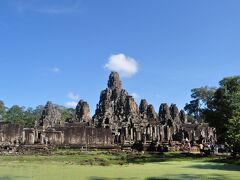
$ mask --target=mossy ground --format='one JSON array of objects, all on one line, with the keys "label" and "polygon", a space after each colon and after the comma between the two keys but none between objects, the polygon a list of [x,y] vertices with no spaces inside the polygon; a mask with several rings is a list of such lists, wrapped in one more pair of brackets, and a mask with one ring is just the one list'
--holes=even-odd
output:
[{"label": "mossy ground", "polygon": [[55,179],[59,180],[78,179],[101,180],[108,179],[143,179],[147,180],[158,179],[239,179],[240,175],[240,171],[239,160],[226,159],[225,157],[201,157],[194,155],[176,153],[154,154],[135,154],[123,152],[101,151],[82,152],[78,150],[58,150],[53,151],[51,155],[31,155],[9,156],[0,156],[0,180],[31,179]]}]

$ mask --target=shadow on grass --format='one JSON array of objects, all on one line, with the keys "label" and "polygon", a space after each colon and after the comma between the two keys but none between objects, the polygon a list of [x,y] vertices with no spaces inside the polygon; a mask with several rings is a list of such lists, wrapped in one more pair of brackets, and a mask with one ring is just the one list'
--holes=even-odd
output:
[{"label": "shadow on grass", "polygon": [[215,174],[205,174],[207,175],[199,174],[182,174],[172,175],[168,174],[170,175],[164,175],[161,177],[149,177],[144,180],[181,180],[192,179],[190,180],[195,179],[215,179],[222,180],[227,178],[223,175]]},{"label": "shadow on grass", "polygon": [[139,179],[135,177],[123,178],[119,178],[121,177],[114,178],[102,177],[92,176],[94,177],[90,177],[89,180],[126,180],[135,179]]},{"label": "shadow on grass", "polygon": [[5,176],[0,176],[0,180],[12,180],[23,179],[27,179],[30,177],[24,176],[17,176],[7,175],[3,175]]},{"label": "shadow on grass", "polygon": [[[182,174],[173,175],[171,174],[167,174],[162,176],[148,177],[144,179],[147,180],[177,180],[200,179],[214,179],[223,180],[227,178],[223,175],[215,174]],[[139,179],[135,177],[123,178],[115,178],[101,177],[93,176],[95,177],[90,177],[89,180],[124,180]]]},{"label": "shadow on grass", "polygon": [[127,154],[122,160],[123,164],[130,164],[128,163],[136,164],[153,163],[157,162],[162,163],[160,162],[177,161],[191,161],[195,160],[203,162],[216,163],[220,164],[218,165],[220,166],[215,167],[216,169],[220,168],[226,168],[221,166],[223,163],[231,165],[226,169],[228,170],[235,169],[239,170],[240,166],[240,159],[235,159],[231,157],[227,157],[209,156],[201,156],[200,154],[182,153],[156,153],[154,154]]},{"label": "shadow on grass", "polygon": [[181,153],[171,154],[155,153],[157,154],[140,155],[128,155],[125,160],[126,160],[126,163],[140,164],[147,163],[162,162],[178,160],[187,160],[198,159],[203,158],[193,154],[187,153]]},{"label": "shadow on grass", "polygon": [[240,166],[240,158],[226,157],[224,158],[212,159],[207,162],[221,163],[224,163],[236,165]]},{"label": "shadow on grass", "polygon": [[240,173],[240,166],[230,164],[218,163],[210,163],[208,164],[198,164],[187,166],[184,168],[189,168],[204,169],[220,170],[231,171],[239,171]]}]

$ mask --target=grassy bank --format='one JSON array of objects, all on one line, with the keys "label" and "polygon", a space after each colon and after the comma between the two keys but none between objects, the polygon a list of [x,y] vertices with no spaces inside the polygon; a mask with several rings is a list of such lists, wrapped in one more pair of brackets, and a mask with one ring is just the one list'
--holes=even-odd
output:
[{"label": "grassy bank", "polygon": [[182,161],[189,161],[212,162],[218,162],[231,164],[240,165],[240,160],[232,159],[231,157],[221,156],[207,157],[203,157],[198,154],[178,153],[173,153],[169,152],[160,154],[161,153],[147,153],[141,154],[143,153],[136,154],[130,152],[114,151],[82,151],[71,149],[65,150],[67,149],[55,149],[50,152],[50,154],[44,155],[12,155],[0,156],[0,160],[3,162],[49,162],[47,163],[56,162],[62,164],[88,165],[98,165],[102,166],[115,165],[138,164],[141,164],[157,162]]},{"label": "grassy bank", "polygon": [[87,179],[91,180],[120,179],[143,179],[147,180],[160,179],[238,179],[240,175],[240,166],[238,165],[239,161],[230,160],[223,157],[199,157],[195,155],[182,154],[178,153],[152,154],[134,154],[123,152],[97,151],[85,152],[81,152],[77,150],[55,150],[49,155],[32,155],[10,156],[0,156],[0,180],[31,179]]}]

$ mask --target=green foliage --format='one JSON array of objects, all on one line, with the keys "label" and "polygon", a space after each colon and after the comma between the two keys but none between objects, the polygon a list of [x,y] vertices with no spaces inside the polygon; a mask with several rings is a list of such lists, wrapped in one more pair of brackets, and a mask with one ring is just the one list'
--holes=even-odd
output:
[{"label": "green foliage", "polygon": [[204,118],[203,115],[204,108],[206,107],[208,103],[212,98],[216,90],[216,88],[205,86],[206,87],[195,88],[191,90],[191,98],[194,99],[189,102],[191,103],[187,103],[184,108],[185,111],[187,111],[187,113],[190,117],[191,116],[199,121]]},{"label": "green foliage", "polygon": [[4,117],[6,114],[6,108],[3,101],[0,100],[0,121],[4,119]]},{"label": "green foliage", "polygon": [[187,114],[187,121],[190,123],[194,124],[196,122],[196,118],[191,115]]},{"label": "green foliage", "polygon": [[240,111],[237,111],[231,119],[229,119],[229,122],[227,126],[227,138],[228,142],[229,142],[235,146],[239,147],[240,145]]},{"label": "green foliage", "polygon": [[234,77],[229,77],[225,78],[219,82],[220,86],[215,93],[211,101],[208,102],[208,107],[205,111],[206,119],[209,123],[217,128],[218,137],[220,142],[224,142],[226,140],[230,142],[230,143],[236,140],[232,139],[232,140],[229,139],[236,137],[231,135],[230,136],[230,132],[235,132],[231,130],[230,130],[239,117],[238,115],[240,112],[240,76],[232,76]]},{"label": "green foliage", "polygon": [[25,116],[24,121],[24,125],[28,127],[32,127],[36,124],[34,123],[40,119],[40,118],[44,107],[40,105],[41,106],[37,106],[36,109],[30,108],[26,109],[26,111],[24,113]]},{"label": "green foliage", "polygon": [[[25,107],[20,107],[22,106],[15,105],[8,109],[7,106],[6,108],[3,101],[0,101],[0,120],[2,120],[6,122],[16,123],[17,124],[21,124],[27,127],[32,127],[36,124],[34,123],[39,120],[41,116],[44,106],[42,105],[37,106],[35,109],[30,107],[26,109]],[[74,119],[75,110],[71,108],[67,108],[63,106],[55,105],[57,107],[61,114],[61,121],[64,122],[67,120],[72,119]]]},{"label": "green foliage", "polygon": [[7,112],[6,111],[5,121],[18,124],[24,124],[25,119],[24,108],[25,107],[21,107],[17,105],[12,106]]},{"label": "green foliage", "polygon": [[202,109],[200,108],[200,104],[199,99],[193,99],[195,100],[191,100],[190,103],[185,105],[184,110],[188,112],[187,113],[189,116],[194,118],[195,119],[200,120],[202,115],[201,112],[202,114]]},{"label": "green foliage", "polygon": [[12,123],[25,125],[27,127],[33,127],[36,121],[40,118],[43,108],[41,105],[36,107],[35,109],[31,108],[27,108],[16,105],[13,105],[12,107],[8,109],[5,106],[5,111],[1,111],[1,114],[5,114],[2,117],[5,122],[10,122]]},{"label": "green foliage", "polygon": [[240,129],[239,125],[240,109],[240,76],[234,76],[230,77],[227,77],[220,81],[219,84],[220,85],[217,89],[204,87],[205,88],[196,88],[192,90],[192,96],[193,100],[188,104],[186,104],[185,109],[188,113],[188,115],[192,115],[194,118],[198,119],[199,117],[203,118],[207,122],[209,122],[209,124],[217,129],[218,141],[222,143],[227,140],[229,143],[234,144],[239,143],[240,139],[239,134]]},{"label": "green foliage", "polygon": [[[26,109],[25,107],[20,107],[22,106],[15,105],[10,108],[9,109],[4,106],[4,102],[2,101],[0,101],[0,120],[2,120],[6,122],[9,122],[17,124],[21,124],[27,127],[32,127],[36,124],[34,123],[39,120],[41,116],[44,106],[40,105],[38,106],[34,109],[30,107]],[[57,107],[61,114],[61,120],[62,122],[69,121],[73,119],[74,119],[75,110],[72,108],[67,108],[63,106],[55,105]]]},{"label": "green foliage", "polygon": [[200,99],[198,100],[202,103],[199,105],[206,105],[206,104],[213,96],[216,90],[216,88],[212,87],[204,86],[206,87],[195,88],[191,90],[192,94],[191,97],[195,99]]},{"label": "green foliage", "polygon": [[60,152],[55,152],[55,154],[47,156],[33,155],[1,156],[0,159],[0,165],[1,169],[0,174],[1,179],[36,179],[40,180],[45,179],[57,180],[62,179],[69,179],[73,180],[86,179],[92,180],[129,179],[138,179],[142,180],[153,179],[239,179],[240,173],[240,166],[237,166],[237,160],[235,160],[230,164],[224,165],[230,161],[223,157],[202,157],[200,158],[195,155],[188,157],[184,154],[176,153],[166,153],[162,155],[158,154],[135,154],[123,152],[100,151],[88,152],[81,152],[78,150],[67,150],[70,152],[63,150]]},{"label": "green foliage", "polygon": [[137,141],[139,142],[135,142],[132,147],[132,149],[134,149],[140,152],[143,151],[144,148],[143,143],[142,141]]},{"label": "green foliage", "polygon": [[61,106],[57,106],[61,114],[61,121],[64,122],[74,119],[75,111],[76,110],[72,108],[68,108]]}]

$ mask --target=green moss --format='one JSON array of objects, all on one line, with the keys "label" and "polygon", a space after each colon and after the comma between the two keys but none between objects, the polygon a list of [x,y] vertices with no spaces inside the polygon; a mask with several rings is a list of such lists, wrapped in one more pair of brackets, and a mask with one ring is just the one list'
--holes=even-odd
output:
[{"label": "green moss", "polygon": [[67,179],[71,180],[84,179],[90,180],[131,179],[143,179],[147,180],[160,179],[238,179],[240,175],[240,166],[221,164],[223,163],[216,163],[193,161],[175,161],[156,163],[147,163],[143,165],[138,164],[122,165],[98,166],[100,165],[77,165],[70,162],[63,164],[59,162],[54,162],[50,163],[46,162],[18,162],[10,161],[6,162],[0,161],[0,179],[8,179],[15,180],[29,179],[38,180],[42,179],[49,180],[47,179],[56,180]]},{"label": "green moss", "polygon": [[11,180],[18,179],[55,179],[59,180],[64,179],[87,179],[92,180],[107,179],[144,179],[148,180],[155,179],[238,179],[240,172],[239,160],[230,159],[225,157],[200,157],[196,155],[176,153],[154,154],[144,153],[146,154],[135,154],[124,152],[98,151],[84,152],[77,150],[68,150],[56,149],[49,155],[32,155],[10,156],[0,156],[0,179],[7,179]]}]

